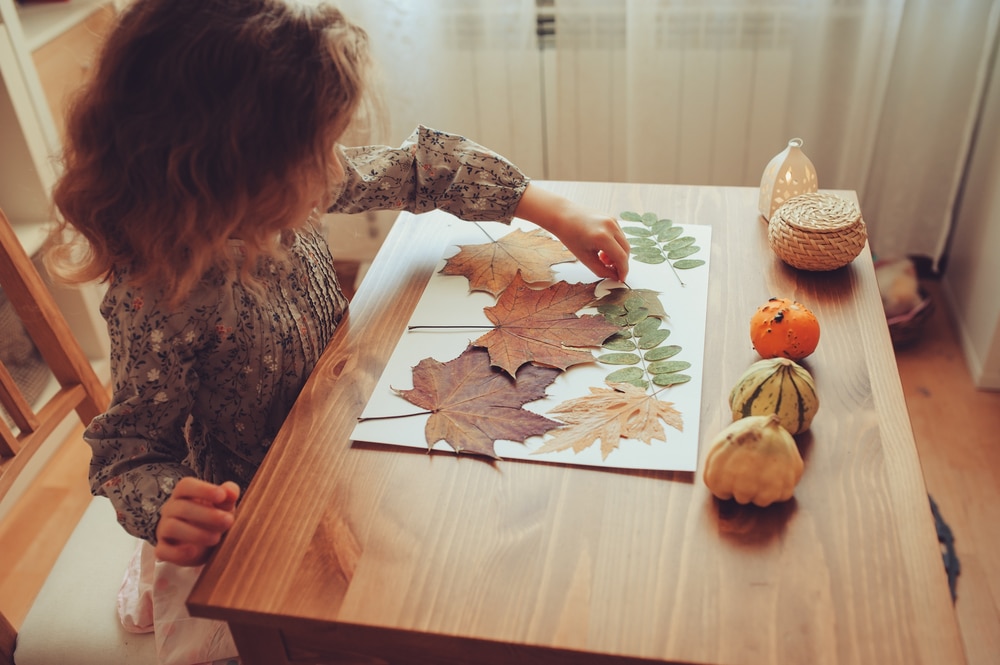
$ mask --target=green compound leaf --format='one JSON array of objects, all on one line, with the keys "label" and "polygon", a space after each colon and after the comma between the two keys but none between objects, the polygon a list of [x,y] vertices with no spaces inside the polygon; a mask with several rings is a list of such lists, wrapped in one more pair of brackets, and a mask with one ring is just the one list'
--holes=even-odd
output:
[{"label": "green compound leaf", "polygon": [[654,213],[648,212],[642,214],[641,220],[643,224],[650,227],[658,221],[658,216]]},{"label": "green compound leaf", "polygon": [[668,345],[666,346],[657,347],[646,352],[643,357],[646,361],[651,362],[660,361],[675,356],[682,350],[680,346],[676,345]]},{"label": "green compound leaf", "polygon": [[638,213],[630,211],[625,211],[619,215],[621,219],[625,221],[638,222],[642,222],[642,217]]},{"label": "green compound leaf", "polygon": [[626,235],[641,238],[649,238],[653,236],[654,232],[649,228],[630,226],[621,227]]},{"label": "green compound leaf", "polygon": [[674,268],[680,270],[686,270],[696,268],[705,265],[706,261],[699,259],[681,259],[673,263]]},{"label": "green compound leaf", "polygon": [[692,378],[688,375],[671,373],[669,374],[662,374],[654,375],[652,380],[655,385],[662,387],[666,387],[689,382]]},{"label": "green compound leaf", "polygon": [[609,354],[604,354],[597,357],[598,361],[606,364],[619,365],[633,365],[638,364],[641,360],[639,355],[632,353],[611,353]]}]

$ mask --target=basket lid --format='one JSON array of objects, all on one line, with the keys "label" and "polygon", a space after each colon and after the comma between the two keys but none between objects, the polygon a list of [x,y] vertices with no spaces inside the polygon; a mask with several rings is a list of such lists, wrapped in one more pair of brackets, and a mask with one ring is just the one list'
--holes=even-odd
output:
[{"label": "basket lid", "polygon": [[775,216],[792,227],[805,231],[817,233],[837,232],[858,223],[861,219],[860,211],[857,205],[843,198],[825,193],[809,193],[796,196],[787,201],[775,211]]}]

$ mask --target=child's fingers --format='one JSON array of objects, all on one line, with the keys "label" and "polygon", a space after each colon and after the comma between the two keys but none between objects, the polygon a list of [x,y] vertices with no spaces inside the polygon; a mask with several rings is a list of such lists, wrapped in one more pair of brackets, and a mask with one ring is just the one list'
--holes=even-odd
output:
[{"label": "child's fingers", "polygon": [[177,500],[185,500],[198,501],[213,505],[224,502],[227,497],[226,490],[221,486],[193,477],[188,476],[180,479],[176,484],[172,492],[172,497]]}]

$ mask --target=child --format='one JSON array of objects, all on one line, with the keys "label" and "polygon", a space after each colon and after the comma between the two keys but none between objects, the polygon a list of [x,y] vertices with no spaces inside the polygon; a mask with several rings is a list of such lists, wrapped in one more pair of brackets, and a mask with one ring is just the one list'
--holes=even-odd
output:
[{"label": "child", "polygon": [[231,524],[240,489],[247,486],[348,305],[337,280],[330,251],[317,224],[320,211],[355,212],[373,209],[445,210],[467,220],[527,219],[552,232],[597,276],[625,280],[629,246],[615,221],[537,188],[510,162],[465,138],[419,127],[400,149],[378,146],[346,148],[337,143],[354,118],[368,109],[366,34],[331,7],[291,0],[135,0],[120,16],[103,49],[91,81],[76,99],[68,120],[63,175],[53,193],[64,220],[51,238],[49,264],[69,280],[107,279],[108,289],[102,307],[112,342],[113,398],[108,411],[91,422],[84,435],[93,450],[90,475],[93,493],[110,498],[125,529],[155,546],[156,559],[181,566],[201,566]]}]

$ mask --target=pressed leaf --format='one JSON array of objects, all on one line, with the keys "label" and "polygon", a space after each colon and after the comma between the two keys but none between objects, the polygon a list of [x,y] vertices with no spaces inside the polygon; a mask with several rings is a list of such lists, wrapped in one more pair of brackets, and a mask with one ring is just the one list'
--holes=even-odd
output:
[{"label": "pressed leaf", "polygon": [[668,373],[666,374],[662,374],[654,375],[652,379],[653,383],[659,386],[664,387],[690,382],[691,377],[687,375],[674,373]]},{"label": "pressed leaf", "polygon": [[645,389],[626,383],[615,383],[609,388],[591,387],[589,395],[564,402],[548,413],[567,423],[566,427],[552,431],[543,446],[533,453],[538,454],[572,449],[576,454],[600,441],[602,458],[606,459],[620,444],[620,439],[635,439],[650,445],[653,440],[667,441],[664,423],[680,431],[684,430],[682,414],[673,407],[673,403],[661,401],[646,393]]},{"label": "pressed leaf", "polygon": [[642,227],[627,227],[622,227],[623,232],[630,236],[639,237],[650,237],[653,235],[653,231],[651,229]]},{"label": "pressed leaf", "polygon": [[673,226],[672,220],[666,219],[660,219],[650,227],[654,234],[658,235],[664,233]]},{"label": "pressed leaf", "polygon": [[442,439],[457,452],[474,453],[496,458],[494,445],[497,440],[522,441],[529,437],[543,434],[560,424],[543,416],[521,408],[524,404],[544,397],[547,389],[559,374],[560,370],[529,365],[518,372],[517,380],[491,366],[488,352],[469,347],[456,359],[443,363],[431,358],[422,359],[413,370],[413,389],[394,391],[410,402],[431,412],[425,428],[425,437],[429,449]]},{"label": "pressed leaf", "polygon": [[634,309],[629,309],[625,317],[626,322],[630,325],[634,325],[648,318],[649,316],[649,311],[643,307],[638,307]]},{"label": "pressed leaf", "polygon": [[638,355],[631,353],[611,353],[598,356],[597,360],[605,364],[622,365],[633,365],[639,363],[641,359]]},{"label": "pressed leaf", "polygon": [[484,309],[484,313],[497,327],[473,342],[474,346],[488,348],[492,363],[514,376],[520,366],[528,363],[564,369],[572,365],[594,361],[592,353],[583,347],[600,347],[606,339],[620,330],[620,326],[611,323],[602,315],[576,315],[577,311],[593,303],[596,284],[572,284],[561,281],[542,289],[531,289],[517,273],[513,282],[501,293],[496,305]]},{"label": "pressed leaf", "polygon": [[705,265],[705,261],[700,259],[683,259],[673,262],[673,267],[679,270],[684,270],[691,269]]},{"label": "pressed leaf", "polygon": [[683,227],[676,226],[664,230],[664,231],[658,234],[656,240],[662,243],[670,242],[677,238],[683,234]]},{"label": "pressed leaf", "polygon": [[663,254],[658,251],[654,253],[648,252],[637,252],[633,255],[636,261],[652,265],[664,263],[667,259]]},{"label": "pressed leaf", "polygon": [[633,329],[633,334],[637,337],[642,337],[651,333],[659,329],[661,322],[660,320],[652,317],[648,317],[635,325]]},{"label": "pressed leaf", "polygon": [[641,368],[632,366],[619,369],[609,374],[605,380],[608,383],[628,383],[642,387],[639,382],[643,381],[645,374]]},{"label": "pressed leaf", "polygon": [[598,307],[598,311],[606,314],[605,307],[616,306],[620,308],[613,311],[616,316],[623,316],[627,313],[626,304],[636,298],[641,303],[640,305],[648,310],[649,316],[661,319],[666,319],[667,315],[659,298],[659,293],[649,289],[633,289],[618,287],[611,290],[594,303]]},{"label": "pressed leaf", "polygon": [[641,219],[642,223],[648,226],[652,226],[654,224],[658,221],[658,217],[655,213],[647,212],[648,213],[643,213]]},{"label": "pressed leaf", "polygon": [[651,237],[644,237],[637,236],[629,238],[629,242],[631,247],[655,247],[657,243],[657,240]]},{"label": "pressed leaf", "polygon": [[665,245],[667,250],[673,250],[678,249],[692,245],[696,242],[696,238],[689,236],[685,236],[671,241]]},{"label": "pressed leaf", "polygon": [[633,351],[637,348],[636,343],[632,340],[630,335],[627,336],[621,333],[617,333],[603,343],[603,348],[612,351]]},{"label": "pressed leaf", "polygon": [[577,260],[574,255],[561,243],[539,228],[528,232],[516,229],[498,240],[475,245],[462,245],[456,255],[448,259],[440,274],[461,275],[468,277],[471,291],[484,291],[496,296],[508,286],[519,271],[526,282],[531,283],[550,282],[554,277],[551,265]]},{"label": "pressed leaf", "polygon": [[646,352],[643,357],[647,361],[652,362],[664,360],[678,354],[682,350],[680,346],[676,345],[668,345],[666,346],[659,346]]},{"label": "pressed leaf", "polygon": [[653,331],[639,338],[638,345],[640,349],[651,349],[657,346],[665,340],[669,335],[671,331],[663,329],[664,330],[659,330]]},{"label": "pressed leaf", "polygon": [[700,247],[695,245],[691,245],[678,249],[669,251],[666,257],[672,261],[676,259],[683,259],[700,251]]},{"label": "pressed leaf", "polygon": [[691,368],[691,363],[684,361],[663,360],[655,362],[649,365],[647,369],[652,374],[661,374],[677,372]]},{"label": "pressed leaf", "polygon": [[642,217],[638,213],[631,211],[624,211],[619,216],[622,220],[626,221],[637,222],[642,222]]}]

